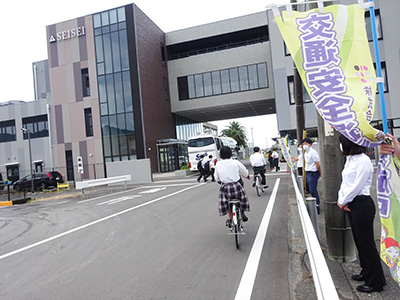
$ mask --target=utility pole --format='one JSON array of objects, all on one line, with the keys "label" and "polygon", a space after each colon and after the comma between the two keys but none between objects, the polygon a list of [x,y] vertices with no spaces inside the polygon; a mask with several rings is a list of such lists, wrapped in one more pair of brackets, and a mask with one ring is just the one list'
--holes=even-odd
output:
[{"label": "utility pole", "polygon": [[[318,140],[320,147],[320,157],[322,176],[323,197],[320,198],[323,203],[322,209],[324,210],[326,235],[328,246],[328,258],[332,260],[343,261],[354,261],[356,258],[356,253],[350,225],[347,217],[344,212],[337,205],[338,193],[342,179],[341,174],[344,164],[344,159],[339,147],[339,140],[338,142],[339,133],[323,120],[321,116],[317,113],[318,123]],[[304,117],[303,102],[301,98],[301,106],[298,102],[298,94],[302,93],[302,89],[300,77],[296,69],[294,76],[296,95],[297,136],[299,140],[303,131],[298,130],[304,122]],[[309,10],[318,6],[314,3],[306,4],[305,10]],[[325,7],[333,3],[331,2],[324,2]],[[296,80],[300,80],[300,84],[296,84]]]},{"label": "utility pole", "polygon": [[294,81],[295,95],[296,117],[297,142],[297,143],[301,143],[303,139],[303,132],[305,128],[304,108],[303,103],[303,89],[302,82],[300,76],[296,67],[294,67]]},{"label": "utility pole", "polygon": [[345,212],[337,206],[338,193],[342,179],[341,174],[344,164],[344,158],[339,147],[339,139],[340,134],[324,121],[321,116],[317,113],[318,123],[318,140],[320,147],[320,160],[321,160],[323,196],[322,198],[325,221],[325,228],[327,240],[328,258],[335,261],[346,262],[354,261],[356,258],[355,246],[349,222]]}]

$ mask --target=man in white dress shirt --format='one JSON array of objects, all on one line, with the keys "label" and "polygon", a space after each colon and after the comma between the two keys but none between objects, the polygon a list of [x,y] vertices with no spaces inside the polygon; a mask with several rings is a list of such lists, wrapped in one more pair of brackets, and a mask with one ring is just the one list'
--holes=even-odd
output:
[{"label": "man in white dress shirt", "polygon": [[316,150],[312,148],[312,140],[309,138],[305,138],[303,141],[303,148],[305,151],[304,156],[305,154],[305,164],[304,169],[306,173],[306,182],[309,188],[312,197],[316,198],[317,209],[318,215],[320,212],[320,200],[319,195],[317,189],[318,180],[321,176],[321,168],[319,155]]},{"label": "man in white dress shirt", "polygon": [[[250,162],[253,168],[254,174],[255,176],[258,172],[260,174],[262,178],[262,182],[261,183],[264,187],[265,188],[269,188],[266,184],[266,178],[264,173],[265,169],[266,161],[264,156],[261,152],[260,148],[258,147],[254,147],[253,149],[254,153],[250,156]],[[254,181],[253,186],[254,187],[255,186],[255,182]],[[255,181],[255,177],[254,175],[254,179]]]}]

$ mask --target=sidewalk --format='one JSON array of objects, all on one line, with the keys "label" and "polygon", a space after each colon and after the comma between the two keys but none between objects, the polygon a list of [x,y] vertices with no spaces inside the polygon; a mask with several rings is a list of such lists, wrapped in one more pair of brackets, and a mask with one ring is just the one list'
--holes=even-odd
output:
[{"label": "sidewalk", "polygon": [[[324,251],[327,264],[340,299],[358,299],[362,300],[367,299],[371,300],[378,299],[400,299],[400,287],[392,278],[388,267],[382,260],[382,264],[387,284],[382,292],[365,293],[361,293],[356,290],[357,285],[364,284],[351,279],[351,274],[359,274],[360,268],[358,259],[353,262],[344,262],[332,261],[327,258],[326,250],[327,244],[325,228],[325,222],[323,200],[323,195],[320,191],[321,203],[321,214],[318,216],[321,246]],[[306,292],[308,283],[307,279],[311,279],[311,269],[306,252],[307,252],[296,202],[295,195],[293,189],[293,196],[291,190],[289,193],[289,211],[290,215],[288,227],[289,229],[289,236],[288,236],[292,266],[292,274],[294,286],[292,291],[293,299],[300,300],[304,300],[317,299],[315,292],[311,295]],[[374,232],[377,245],[379,252],[380,236],[380,222],[378,208],[374,224]],[[374,178],[370,193],[376,202],[376,178]],[[322,178],[318,183],[319,191],[322,190]],[[302,289],[300,285],[305,285]],[[283,166],[280,172],[283,172]]]}]

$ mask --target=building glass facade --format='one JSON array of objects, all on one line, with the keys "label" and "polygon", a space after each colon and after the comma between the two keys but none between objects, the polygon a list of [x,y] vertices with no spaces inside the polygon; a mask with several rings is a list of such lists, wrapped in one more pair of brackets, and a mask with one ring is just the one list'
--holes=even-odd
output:
[{"label": "building glass facade", "polygon": [[129,62],[128,41],[126,25],[125,8],[121,7],[93,15],[93,21],[96,57],[98,90],[100,107],[101,126],[104,156],[105,162],[120,161],[136,159],[136,147],[132,96],[131,89],[130,66]]},{"label": "building glass facade", "polygon": [[203,124],[194,121],[177,115],[175,116],[176,124],[176,129],[177,139],[182,140],[188,140],[189,137],[202,134],[203,132]]}]

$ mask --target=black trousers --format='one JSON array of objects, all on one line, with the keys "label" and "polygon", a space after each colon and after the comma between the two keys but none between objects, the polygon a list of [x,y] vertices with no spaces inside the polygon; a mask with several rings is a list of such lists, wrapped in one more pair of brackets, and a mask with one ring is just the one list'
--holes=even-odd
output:
[{"label": "black trousers", "polygon": [[360,265],[362,269],[360,275],[366,278],[365,284],[378,289],[382,288],[386,283],[382,267],[379,253],[376,247],[373,229],[373,223],[376,210],[372,197],[362,195],[355,198],[348,204],[351,211],[347,213],[350,223],[354,239],[359,255]]},{"label": "black trousers", "polygon": [[[261,183],[262,185],[266,185],[266,178],[264,172],[264,166],[256,166],[258,167],[253,167],[254,175],[256,175],[258,173],[260,174],[262,178],[262,182]],[[255,176],[254,178],[255,181]]]}]

